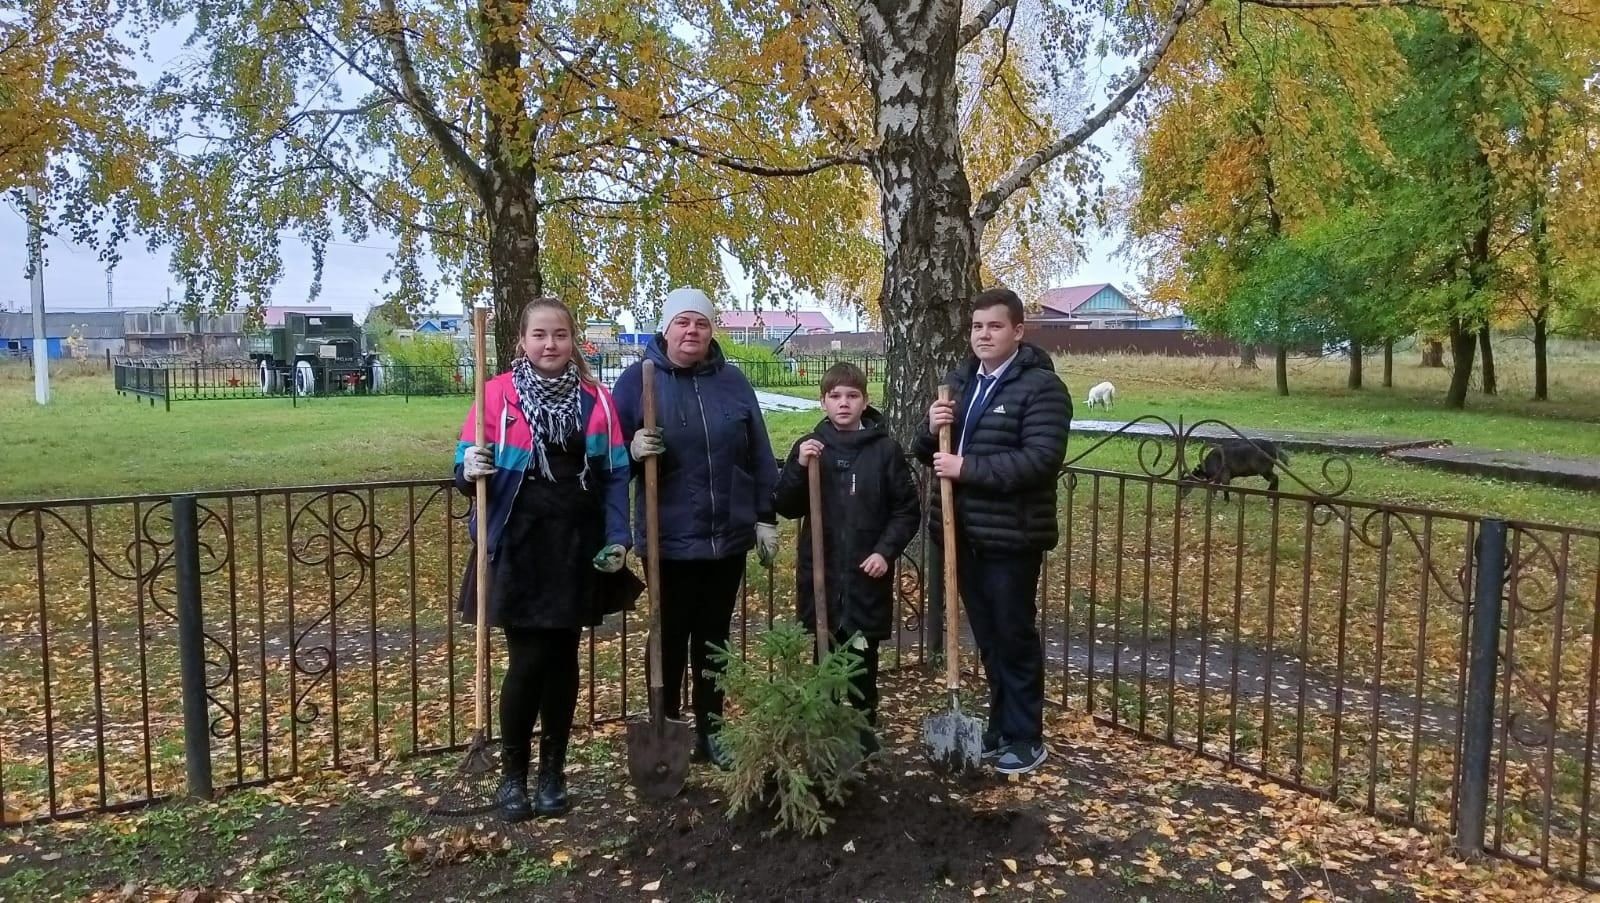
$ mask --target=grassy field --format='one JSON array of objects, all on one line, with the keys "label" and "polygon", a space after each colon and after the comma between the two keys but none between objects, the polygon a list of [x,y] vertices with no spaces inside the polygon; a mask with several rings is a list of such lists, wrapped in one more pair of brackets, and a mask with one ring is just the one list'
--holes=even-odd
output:
[{"label": "grassy field", "polygon": [[[254,487],[306,485],[444,476],[466,404],[462,398],[315,399],[292,407],[284,398],[174,403],[170,411],[114,395],[109,375],[98,367],[66,368],[56,377],[54,404],[41,409],[31,403],[31,379],[25,366],[0,369],[0,486],[0,501]],[[1558,358],[1553,369],[1552,403],[1528,402],[1522,361],[1504,352],[1500,363],[1504,388],[1498,397],[1474,395],[1466,412],[1447,411],[1439,405],[1447,373],[1416,367],[1410,355],[1397,362],[1395,389],[1346,390],[1342,361],[1292,361],[1290,398],[1273,395],[1271,370],[1243,371],[1227,360],[1112,356],[1063,358],[1057,363],[1079,406],[1088,386],[1107,377],[1118,385],[1118,406],[1108,416],[1125,419],[1150,414],[1187,422],[1213,417],[1241,427],[1319,430],[1448,439],[1457,444],[1600,457],[1600,359]],[[1600,522],[1600,496],[1534,486],[1468,478],[1367,457],[1357,457],[1349,497],[1581,525]],[[1081,467],[1138,471],[1136,444],[1115,440],[1080,460]],[[774,448],[781,454],[816,421],[816,413],[769,415]],[[1318,462],[1308,459],[1292,468],[1309,488],[1323,488]],[[1078,437],[1068,452],[1073,458],[1085,452],[1092,442]],[[1369,365],[1369,385],[1376,386],[1381,373]]]}]

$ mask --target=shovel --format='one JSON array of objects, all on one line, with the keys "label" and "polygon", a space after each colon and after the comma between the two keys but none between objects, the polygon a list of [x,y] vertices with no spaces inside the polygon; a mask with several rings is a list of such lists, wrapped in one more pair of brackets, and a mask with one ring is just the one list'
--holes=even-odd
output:
[{"label": "shovel", "polygon": [[[959,700],[960,679],[958,631],[960,616],[955,600],[959,597],[957,586],[956,537],[953,482],[947,478],[940,479],[943,538],[943,575],[945,606],[945,639],[946,685],[949,695],[949,711],[928,716],[923,725],[924,746],[931,763],[955,774],[970,772],[980,768],[982,757],[982,726],[978,719],[961,714]],[[953,450],[949,426],[940,429],[939,452],[948,454]],[[940,386],[939,401],[949,401],[949,386]]]},{"label": "shovel", "polygon": [[[643,797],[654,800],[668,800],[680,792],[688,775],[692,736],[688,721],[666,718],[663,689],[661,598],[659,532],[659,456],[645,458],[645,499],[646,573],[650,611],[647,657],[649,673],[648,713],[647,719],[630,721],[627,727],[628,765],[631,782]],[[647,429],[656,428],[656,413],[653,362],[647,359],[642,364],[643,425]]]}]

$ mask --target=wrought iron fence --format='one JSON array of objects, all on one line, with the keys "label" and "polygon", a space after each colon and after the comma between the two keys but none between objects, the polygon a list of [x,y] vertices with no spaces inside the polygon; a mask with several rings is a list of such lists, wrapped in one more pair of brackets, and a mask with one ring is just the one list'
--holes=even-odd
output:
[{"label": "wrought iron fence", "polygon": [[[308,398],[362,396],[434,397],[473,394],[473,364],[468,358],[455,364],[421,365],[381,360],[372,362],[300,361],[286,367],[244,359],[198,362],[122,360],[112,366],[115,391],[161,403],[169,409],[173,401],[264,398],[295,403]],[[882,380],[887,370],[882,356],[837,354],[796,357],[780,360],[733,360],[756,388],[817,387],[825,370],[838,361],[849,361],[862,368],[870,380]],[[588,362],[602,382],[613,383],[637,357],[615,354],[591,355]]]},{"label": "wrought iron fence", "polygon": [[[1105,723],[1403,823],[1454,834],[1463,850],[1485,850],[1597,885],[1594,819],[1596,699],[1600,657],[1600,531],[1347,499],[1354,472],[1338,457],[1280,469],[1290,492],[1186,483],[1187,463],[1201,456],[1197,427],[1172,426],[1164,439],[1109,437],[1074,455],[1060,476],[1061,541],[1041,573],[1039,617],[1051,702],[1084,711]],[[190,789],[256,784],[316,770],[458,747],[469,736],[471,641],[454,618],[455,592],[469,554],[464,500],[445,480],[0,504],[0,822],[10,824],[136,806]],[[644,706],[637,612],[590,632],[585,644],[582,713],[591,725],[622,719]],[[920,664],[942,622],[936,548],[921,537],[897,564],[897,635],[885,648],[886,664]],[[745,582],[732,634],[741,649],[792,605],[792,542],[775,572],[753,567]]]},{"label": "wrought iron fence", "polygon": [[376,362],[303,361],[287,367],[267,365],[258,361],[237,360],[202,363],[168,363],[119,362],[114,365],[114,388],[120,393],[164,401],[169,410],[173,401],[237,399],[274,399],[295,404],[311,398],[362,396],[426,397],[471,395],[473,391],[473,366],[470,361],[453,365],[416,365]]},{"label": "wrought iron fence", "polygon": [[1229,490],[1182,480],[1205,451],[1196,431],[1215,422],[1178,425],[1164,423],[1167,435],[1098,441],[1068,462],[1060,481],[1062,543],[1048,558],[1041,582],[1041,618],[1053,700],[1145,738],[1183,747],[1309,793],[1346,802],[1386,819],[1453,834],[1461,851],[1485,850],[1596,884],[1593,793],[1597,682],[1600,678],[1600,531],[1346,499],[1354,471],[1339,457],[1324,458],[1302,473],[1280,464],[1280,478],[1298,491],[1277,493],[1241,485]]},{"label": "wrought iron fence", "polygon": [[[0,824],[10,825],[134,807],[185,792],[259,784],[312,771],[458,748],[471,736],[472,634],[456,622],[456,592],[472,551],[465,521],[468,503],[447,481],[411,481],[166,496],[141,496],[0,504]],[[646,704],[639,613],[627,613],[588,633],[580,721],[595,725],[626,718]],[[775,572],[753,566],[740,592],[732,636],[741,651],[792,605],[792,565]],[[900,631],[884,649],[885,666],[921,662],[923,549],[919,542],[896,564]]]}]

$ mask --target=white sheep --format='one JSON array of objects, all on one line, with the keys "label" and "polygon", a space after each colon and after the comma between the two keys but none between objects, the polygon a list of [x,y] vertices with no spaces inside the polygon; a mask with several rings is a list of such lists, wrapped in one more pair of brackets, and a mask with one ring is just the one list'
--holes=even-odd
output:
[{"label": "white sheep", "polygon": [[1114,401],[1116,392],[1114,385],[1108,381],[1103,381],[1090,388],[1086,403],[1086,407],[1092,408],[1098,406],[1108,410]]}]

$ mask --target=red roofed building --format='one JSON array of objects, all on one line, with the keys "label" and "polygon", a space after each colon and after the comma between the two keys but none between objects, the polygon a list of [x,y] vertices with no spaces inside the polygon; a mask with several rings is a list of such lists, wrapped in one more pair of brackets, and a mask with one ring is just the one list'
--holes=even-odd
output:
[{"label": "red roofed building", "polygon": [[793,313],[770,311],[760,312],[731,310],[718,313],[717,333],[733,342],[751,344],[767,341],[779,341],[787,337],[799,327],[798,335],[826,334],[834,331],[834,326],[826,315],[819,311],[800,311]]},{"label": "red roofed building", "polygon": [[1036,319],[1075,327],[1098,328],[1130,325],[1129,321],[1141,320],[1144,315],[1127,296],[1111,284],[1102,283],[1049,289],[1040,299],[1041,315]]}]

